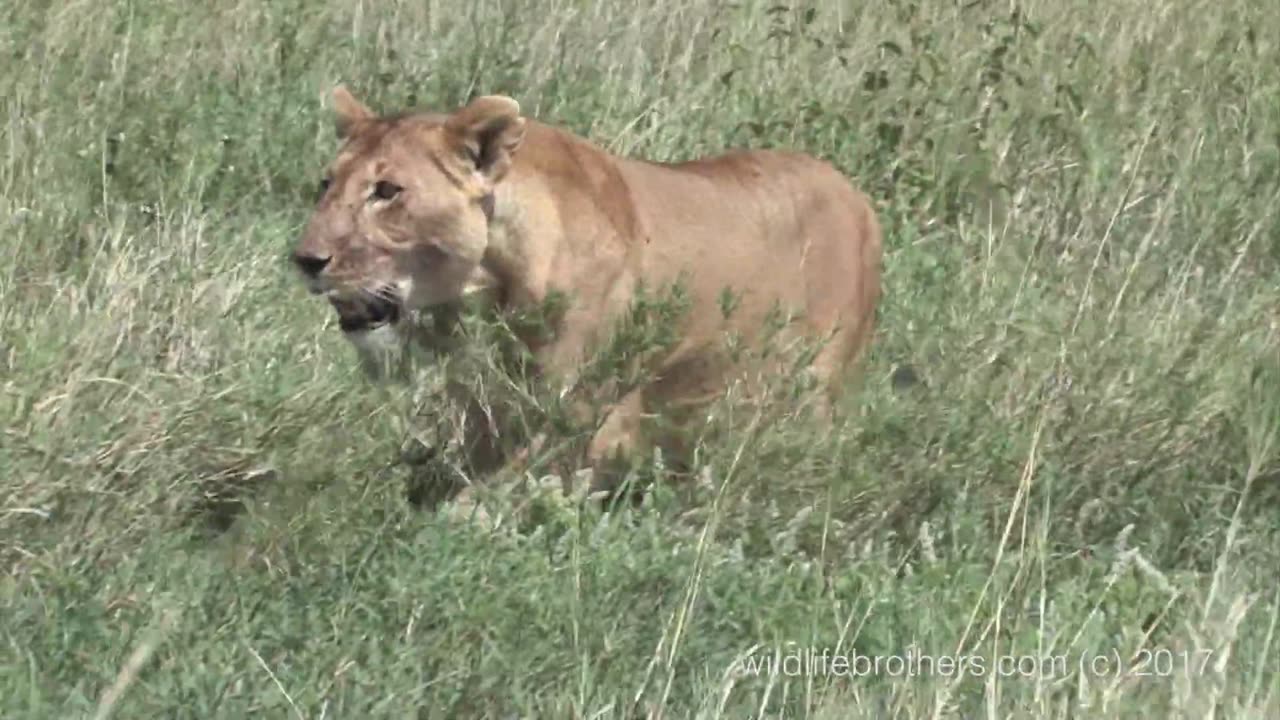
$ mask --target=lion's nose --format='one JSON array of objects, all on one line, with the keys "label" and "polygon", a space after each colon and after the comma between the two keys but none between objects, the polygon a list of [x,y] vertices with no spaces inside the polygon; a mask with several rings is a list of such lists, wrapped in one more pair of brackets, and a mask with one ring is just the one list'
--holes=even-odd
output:
[{"label": "lion's nose", "polygon": [[316,277],[331,262],[332,256],[319,256],[301,253],[295,253],[292,257],[293,261],[304,274],[311,277]]}]

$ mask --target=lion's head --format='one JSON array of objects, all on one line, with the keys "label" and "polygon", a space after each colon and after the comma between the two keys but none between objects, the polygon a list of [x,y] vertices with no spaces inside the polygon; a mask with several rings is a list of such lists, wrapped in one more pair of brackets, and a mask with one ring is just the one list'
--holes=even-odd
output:
[{"label": "lion's head", "polygon": [[357,340],[371,331],[394,325],[408,312],[456,300],[483,281],[481,262],[487,249],[495,186],[509,170],[513,156],[524,137],[525,124],[515,100],[500,96],[481,96],[453,114],[415,114],[380,118],[339,85],[333,92],[337,134],[344,143],[322,179],[317,204],[291,258],[312,293],[325,295],[338,312],[342,330]]}]

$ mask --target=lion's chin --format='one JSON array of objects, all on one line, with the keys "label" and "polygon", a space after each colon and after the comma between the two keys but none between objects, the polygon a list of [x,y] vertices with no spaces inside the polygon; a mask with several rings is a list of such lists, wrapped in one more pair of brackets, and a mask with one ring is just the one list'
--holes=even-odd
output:
[{"label": "lion's chin", "polygon": [[392,324],[383,324],[350,331],[344,331],[344,336],[360,350],[375,356],[384,357],[397,354],[401,347],[401,336]]},{"label": "lion's chin", "polygon": [[395,326],[387,323],[373,327],[344,333],[344,337],[355,347],[362,368],[367,377],[376,381],[387,380],[399,375],[405,348],[403,339]]}]

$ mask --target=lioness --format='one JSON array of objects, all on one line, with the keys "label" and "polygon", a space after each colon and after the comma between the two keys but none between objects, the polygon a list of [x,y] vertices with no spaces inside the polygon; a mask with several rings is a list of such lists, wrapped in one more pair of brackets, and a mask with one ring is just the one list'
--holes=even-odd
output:
[{"label": "lioness", "polygon": [[[569,304],[550,335],[527,341],[539,370],[566,383],[634,297],[638,284],[657,288],[682,280],[688,303],[677,343],[658,361],[655,379],[626,393],[608,412],[586,451],[589,466],[634,449],[642,437],[640,418],[656,408],[702,403],[723,392],[733,376],[724,351],[727,332],[750,344],[775,306],[798,313],[802,330],[825,341],[809,367],[820,383],[823,408],[848,367],[869,341],[880,291],[881,229],[868,199],[829,164],[802,154],[767,150],[734,152],[675,164],[618,157],[573,134],[522,116],[515,99],[486,95],[449,114],[419,113],[380,118],[340,85],[333,90],[337,136],[344,141],[321,184],[319,200],[291,258],[313,293],[329,297],[347,337],[368,353],[395,346],[407,332],[405,318],[411,312],[451,303],[477,290],[491,293],[500,310],[524,308],[562,291]],[[737,295],[737,306],[726,318],[722,297],[727,288]]]}]

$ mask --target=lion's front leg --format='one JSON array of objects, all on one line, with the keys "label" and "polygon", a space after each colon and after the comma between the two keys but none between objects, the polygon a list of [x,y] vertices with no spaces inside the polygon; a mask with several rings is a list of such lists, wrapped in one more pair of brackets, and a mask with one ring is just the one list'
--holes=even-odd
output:
[{"label": "lion's front leg", "polygon": [[603,422],[594,434],[587,448],[586,460],[592,474],[590,494],[603,493],[610,494],[617,490],[623,474],[622,470],[634,456],[643,442],[642,422],[644,409],[644,397],[641,387],[626,394],[606,412]]}]

